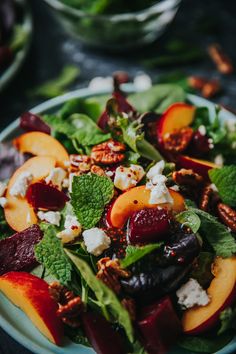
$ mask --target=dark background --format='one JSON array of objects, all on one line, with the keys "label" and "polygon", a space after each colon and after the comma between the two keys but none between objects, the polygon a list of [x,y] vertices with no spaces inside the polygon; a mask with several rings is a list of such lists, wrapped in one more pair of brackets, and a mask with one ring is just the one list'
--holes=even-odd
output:
[{"label": "dark background", "polygon": [[[178,69],[187,75],[203,75],[209,78],[220,78],[222,85],[222,92],[213,100],[236,111],[236,74],[225,76],[220,75],[206,54],[202,60],[181,65],[173,63],[169,68],[163,68],[147,69],[142,63],[143,55],[155,57],[161,53],[163,45],[171,38],[180,39],[197,46],[204,52],[209,43],[219,42],[236,64],[236,1],[218,0],[184,0],[174,22],[169,28],[165,35],[148,49],[113,55],[92,50],[84,47],[64,31],[53,16],[51,11],[42,0],[31,0],[34,19],[34,33],[30,51],[22,69],[15,79],[4,93],[0,94],[0,130],[6,126],[22,112],[31,108],[43,100],[29,98],[29,92],[37,85],[51,78],[55,78],[66,64],[74,64],[79,66],[81,73],[77,81],[72,85],[71,89],[86,87],[91,78],[95,76],[107,76],[118,70],[126,70],[132,77],[141,72],[146,72],[151,76],[154,82],[163,74],[174,71]],[[15,342],[4,332],[0,329],[0,354],[29,354],[30,352]]]}]

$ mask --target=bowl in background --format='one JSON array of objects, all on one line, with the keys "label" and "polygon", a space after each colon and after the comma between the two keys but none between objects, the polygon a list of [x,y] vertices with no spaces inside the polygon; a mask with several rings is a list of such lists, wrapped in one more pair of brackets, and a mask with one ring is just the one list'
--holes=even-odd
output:
[{"label": "bowl in background", "polygon": [[53,8],[55,13],[66,29],[77,37],[84,43],[90,46],[115,51],[123,51],[141,47],[151,43],[161,35],[172,21],[180,5],[181,0],[160,0],[150,7],[138,12],[109,15],[92,15],[64,4],[59,0],[43,0]]}]

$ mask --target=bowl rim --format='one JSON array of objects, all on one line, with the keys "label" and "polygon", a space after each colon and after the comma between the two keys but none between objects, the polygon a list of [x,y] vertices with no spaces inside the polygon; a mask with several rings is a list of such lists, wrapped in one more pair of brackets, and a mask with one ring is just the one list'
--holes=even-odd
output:
[{"label": "bowl rim", "polygon": [[27,0],[21,0],[21,2],[23,10],[23,20],[19,24],[24,27],[27,32],[28,38],[26,42],[20,50],[16,52],[12,62],[3,72],[0,76],[0,94],[3,90],[10,82],[16,74],[20,68],[24,61],[28,53],[31,43],[33,28],[33,19],[31,10],[29,5],[29,1]]},{"label": "bowl rim", "polygon": [[87,17],[93,19],[118,21],[122,21],[133,20],[137,19],[141,21],[145,20],[149,15],[153,15],[156,12],[162,12],[167,10],[167,9],[179,6],[182,0],[160,0],[148,7],[142,10],[138,11],[130,12],[126,13],[108,14],[101,15],[91,14],[85,12],[63,3],[59,0],[43,0],[54,9],[71,16],[76,17]]}]

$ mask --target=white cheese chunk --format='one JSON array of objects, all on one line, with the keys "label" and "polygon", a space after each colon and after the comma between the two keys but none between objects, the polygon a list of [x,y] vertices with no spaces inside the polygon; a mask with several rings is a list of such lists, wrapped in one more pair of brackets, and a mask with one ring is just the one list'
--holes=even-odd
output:
[{"label": "white cheese chunk", "polygon": [[68,243],[74,241],[80,234],[82,230],[81,224],[78,221],[75,215],[66,215],[65,221],[64,225],[65,229],[58,233],[57,236],[57,237],[61,239],[62,243]]},{"label": "white cheese chunk", "polygon": [[199,131],[201,135],[205,136],[206,134],[206,127],[204,125],[200,125],[198,129],[198,131]]},{"label": "white cheese chunk", "polygon": [[109,248],[111,241],[110,239],[103,230],[95,227],[88,230],[85,230],[83,233],[84,242],[88,252],[94,255],[94,256],[98,256],[102,254],[105,249]]},{"label": "white cheese chunk", "polygon": [[49,223],[53,225],[59,226],[60,224],[61,216],[60,212],[48,211],[47,212],[39,211],[37,214],[38,218],[42,221],[47,221]]},{"label": "white cheese chunk", "polygon": [[76,173],[70,173],[69,176],[69,188],[68,189],[71,194],[72,192],[72,185],[74,176],[76,176]]},{"label": "white cheese chunk", "polygon": [[188,282],[181,286],[181,287],[176,293],[176,294],[178,298],[178,303],[181,307],[185,309],[194,307],[195,306],[206,306],[210,301],[210,299],[207,293],[195,279],[191,278],[190,278]]},{"label": "white cheese chunk", "polygon": [[50,172],[49,175],[45,178],[45,182],[48,184],[50,184],[56,187],[60,190],[62,189],[62,185],[64,180],[65,179],[67,174],[65,170],[59,167],[55,167],[57,168],[53,168]]},{"label": "white cheese chunk", "polygon": [[173,203],[173,198],[172,198],[168,189],[165,184],[167,180],[167,178],[163,175],[162,174],[165,164],[163,160],[162,160],[157,163],[148,171],[147,176],[148,181],[146,184],[146,188],[150,190],[151,191],[150,196],[149,202],[150,204],[154,204]]},{"label": "white cheese chunk", "polygon": [[27,189],[33,178],[33,175],[29,172],[26,171],[26,172],[21,173],[13,185],[10,190],[10,194],[13,196],[18,197],[25,197]]},{"label": "white cheese chunk", "polygon": [[217,154],[214,160],[214,163],[221,167],[222,167],[224,163],[224,159],[222,154],[218,154],[218,156]]},{"label": "white cheese chunk", "polygon": [[118,166],[115,172],[115,174],[114,183],[115,187],[121,190],[126,190],[130,188],[135,187],[138,182],[142,179],[145,174],[144,170],[143,170],[142,166],[136,165],[131,164],[130,167]]},{"label": "white cheese chunk", "polygon": [[0,197],[3,197],[5,193],[7,186],[5,183],[1,182],[0,183]]},{"label": "white cheese chunk", "polygon": [[0,197],[0,206],[3,208],[7,206],[7,198],[3,197]]},{"label": "white cheese chunk", "polygon": [[164,160],[160,160],[162,161],[157,162],[155,165],[150,168],[147,174],[147,178],[150,180],[151,180],[157,175],[163,174],[162,173],[164,169],[165,164]]}]

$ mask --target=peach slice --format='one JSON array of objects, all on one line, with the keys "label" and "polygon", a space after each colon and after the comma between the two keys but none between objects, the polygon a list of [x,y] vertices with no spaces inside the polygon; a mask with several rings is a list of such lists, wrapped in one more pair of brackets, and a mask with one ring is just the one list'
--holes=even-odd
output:
[{"label": "peach slice", "polygon": [[10,192],[11,188],[14,184],[21,173],[26,171],[32,173],[34,177],[32,183],[36,182],[46,177],[55,166],[57,161],[52,157],[40,156],[36,156],[28,160],[18,169],[14,173],[9,182],[7,191],[6,195],[7,201],[7,205],[4,209],[6,221],[10,226],[14,230],[19,232],[24,230],[31,225],[37,223],[37,218],[35,214],[34,209],[30,206],[25,198],[18,198],[11,195]]},{"label": "peach slice", "polygon": [[180,155],[178,159],[177,163],[179,167],[187,169],[191,169],[195,172],[199,174],[203,177],[207,179],[209,179],[208,172],[210,169],[215,168],[219,168],[219,166],[212,162],[204,160],[196,159],[188,156],[182,155]]},{"label": "peach slice", "polygon": [[33,131],[35,132],[30,132],[23,134],[15,139],[14,139],[13,143],[18,150],[23,153],[30,153],[37,156],[50,156],[55,158],[59,166],[64,166],[64,162],[68,160],[69,158],[68,154],[66,150],[61,143],[51,136],[45,133],[39,132]]},{"label": "peach slice", "polygon": [[[129,217],[136,211],[146,208],[154,208],[158,205],[149,204],[150,196],[150,190],[145,188],[147,186],[139,186],[131,189],[120,195],[115,201],[111,208],[109,216],[109,221],[112,226],[118,228],[122,228]],[[160,207],[167,207],[172,209],[177,212],[183,211],[185,209],[184,202],[184,198],[177,192],[173,190],[169,189],[169,191],[174,201],[173,205],[171,204],[161,204]]]},{"label": "peach slice", "polygon": [[55,344],[60,345],[63,337],[63,325],[56,314],[58,307],[57,303],[51,298],[48,288],[48,284],[43,280],[31,274],[23,272],[10,272],[0,277],[0,291],[15,305],[21,308],[43,335]]},{"label": "peach slice", "polygon": [[211,299],[210,303],[208,305],[200,307],[201,306],[196,306],[190,309],[185,311],[182,320],[183,329],[186,334],[197,335],[208,330],[214,326],[217,322],[219,318],[220,312],[232,304],[235,299],[236,295],[236,257],[227,258],[225,259],[217,257],[214,264],[213,270],[215,277],[212,281],[207,291],[208,294]]},{"label": "peach slice", "polygon": [[159,141],[160,142],[162,142],[162,139],[166,133],[171,133],[176,130],[189,126],[193,121],[196,108],[193,106],[183,103],[179,102],[181,103],[175,103],[173,104],[164,112],[157,125],[157,133]]}]

